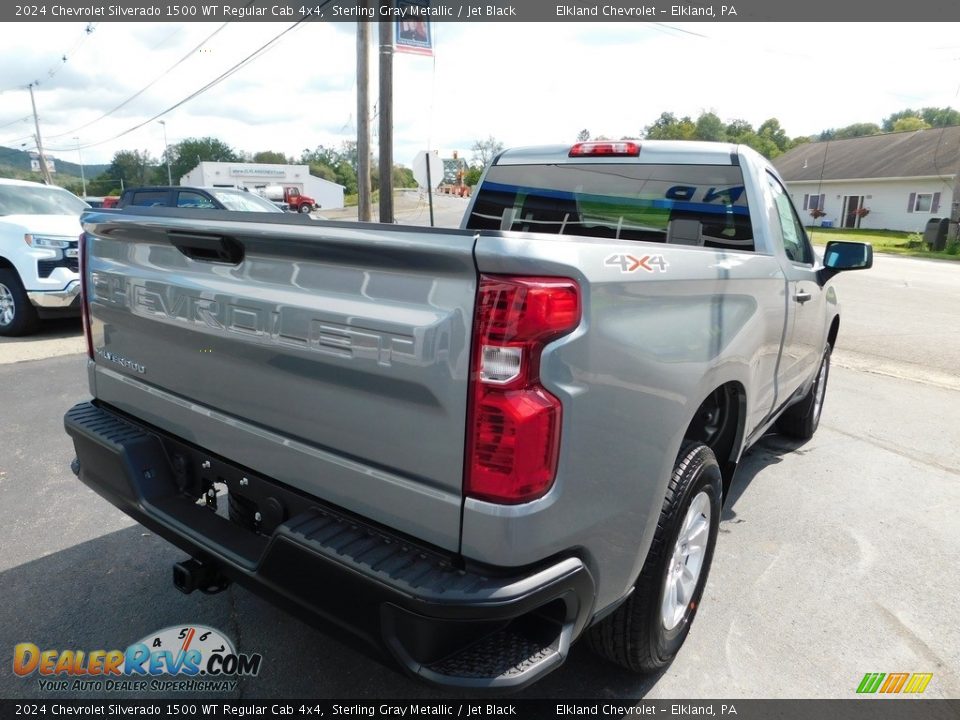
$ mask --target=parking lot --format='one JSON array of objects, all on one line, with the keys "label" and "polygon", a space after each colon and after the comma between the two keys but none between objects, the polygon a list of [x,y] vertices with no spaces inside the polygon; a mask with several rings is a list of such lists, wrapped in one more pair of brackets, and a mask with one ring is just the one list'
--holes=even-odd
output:
[{"label": "parking lot", "polygon": [[[566,664],[522,696],[568,698],[851,697],[865,672],[932,672],[927,697],[960,697],[960,442],[960,311],[960,264],[877,256],[873,271],[845,275],[836,281],[844,312],[823,418],[815,439],[800,446],[770,434],[745,457],[725,509],[709,584],[689,639],[675,662],[662,674],[640,679],[597,659],[582,645],[575,646]],[[51,324],[36,338],[0,341],[0,611],[0,697],[57,697],[11,672],[10,654],[15,643],[32,642],[43,648],[120,649],[152,632],[176,624],[199,623],[223,630],[243,652],[262,653],[262,672],[219,697],[248,698],[441,698],[448,694],[393,672],[237,587],[213,596],[180,594],[171,586],[170,568],[183,554],[136,524],[79,483],[68,470],[74,452],[61,424],[64,411],[88,396],[79,320]],[[466,201],[445,197],[437,202],[448,223]]]}]

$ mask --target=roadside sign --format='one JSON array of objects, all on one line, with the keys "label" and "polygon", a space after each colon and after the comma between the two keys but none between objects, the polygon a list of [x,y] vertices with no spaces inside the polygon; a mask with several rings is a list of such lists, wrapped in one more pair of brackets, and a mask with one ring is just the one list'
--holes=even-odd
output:
[{"label": "roadside sign", "polygon": [[430,164],[429,171],[430,179],[428,184],[427,167],[427,159],[428,153],[425,151],[420,151],[415,157],[412,163],[412,170],[414,177],[421,188],[426,188],[429,186],[435,187],[443,181],[444,175],[443,161],[439,158],[438,151],[434,150],[429,152]]}]

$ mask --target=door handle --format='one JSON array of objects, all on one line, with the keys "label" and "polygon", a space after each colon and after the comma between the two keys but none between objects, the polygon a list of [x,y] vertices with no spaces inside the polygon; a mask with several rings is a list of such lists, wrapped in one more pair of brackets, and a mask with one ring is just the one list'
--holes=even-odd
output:
[{"label": "door handle", "polygon": [[812,295],[808,292],[800,290],[794,297],[795,301],[796,301],[802,304],[812,299]]}]

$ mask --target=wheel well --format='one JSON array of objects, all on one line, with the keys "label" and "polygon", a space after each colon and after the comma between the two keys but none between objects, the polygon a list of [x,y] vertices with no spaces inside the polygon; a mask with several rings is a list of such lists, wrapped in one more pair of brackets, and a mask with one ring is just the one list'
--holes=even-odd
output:
[{"label": "wheel well", "polygon": [[704,442],[712,449],[720,466],[723,478],[723,496],[726,497],[735,472],[740,451],[743,441],[743,433],[746,413],[745,388],[739,382],[728,382],[712,391],[699,406],[684,435],[684,441]]},{"label": "wheel well", "polygon": [[838,334],[840,321],[839,316],[835,316],[831,324],[828,334],[827,341],[831,348],[835,347],[836,341]]},{"label": "wheel well", "polygon": [[0,269],[15,269],[11,262],[4,257],[0,256]]}]

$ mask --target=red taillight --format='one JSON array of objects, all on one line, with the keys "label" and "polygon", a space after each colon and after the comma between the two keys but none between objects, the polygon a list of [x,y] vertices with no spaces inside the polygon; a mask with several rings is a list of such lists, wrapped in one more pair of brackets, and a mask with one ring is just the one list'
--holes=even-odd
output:
[{"label": "red taillight", "polygon": [[639,156],[640,150],[640,143],[629,141],[618,141],[614,142],[604,141],[598,141],[596,142],[585,142],[574,145],[569,152],[569,157],[584,157],[595,156],[622,157]]},{"label": "red taillight", "polygon": [[579,288],[575,281],[565,278],[496,276],[482,275],[480,283],[474,321],[468,449],[464,488],[467,496],[504,504],[515,504],[541,497],[551,488],[556,474],[562,411],[561,402],[540,384],[539,370],[541,350],[548,342],[572,331],[579,325],[581,314]]},{"label": "red taillight", "polygon": [[92,359],[94,358],[93,346],[88,304],[87,269],[87,249],[86,234],[81,232],[78,242],[78,249],[80,284],[81,311],[84,331],[87,347],[88,357]]}]

